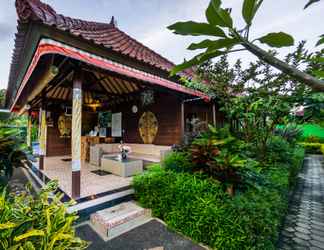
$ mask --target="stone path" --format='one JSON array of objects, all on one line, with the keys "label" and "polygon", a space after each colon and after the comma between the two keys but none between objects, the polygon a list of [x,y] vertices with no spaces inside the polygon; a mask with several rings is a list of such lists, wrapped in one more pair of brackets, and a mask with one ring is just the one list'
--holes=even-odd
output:
[{"label": "stone path", "polygon": [[302,249],[317,250],[324,249],[324,174],[323,157],[313,155],[305,158],[305,163],[302,172],[300,173],[298,182],[295,193],[291,201],[287,217],[286,218],[284,226],[279,239],[279,249]]}]

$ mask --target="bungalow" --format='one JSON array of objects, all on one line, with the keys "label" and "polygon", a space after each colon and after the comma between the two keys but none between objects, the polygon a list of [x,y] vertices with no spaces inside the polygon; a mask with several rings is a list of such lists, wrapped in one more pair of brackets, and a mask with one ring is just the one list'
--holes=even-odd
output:
[{"label": "bungalow", "polygon": [[[59,180],[60,188],[70,197],[80,199],[127,186],[132,175],[142,170],[143,163],[160,161],[173,144],[181,143],[192,119],[214,124],[221,123],[223,119],[222,113],[218,111],[218,107],[208,95],[181,85],[180,77],[192,78],[193,70],[187,70],[173,77],[168,74],[173,67],[173,63],[134,39],[119,29],[113,16],[109,23],[86,21],[69,17],[59,14],[50,6],[38,0],[16,0],[18,23],[6,98],[6,106],[13,112],[28,114],[28,144],[31,145],[30,138],[32,119],[39,121],[39,170],[46,178]],[[116,157],[119,151],[132,150],[127,160]]]}]

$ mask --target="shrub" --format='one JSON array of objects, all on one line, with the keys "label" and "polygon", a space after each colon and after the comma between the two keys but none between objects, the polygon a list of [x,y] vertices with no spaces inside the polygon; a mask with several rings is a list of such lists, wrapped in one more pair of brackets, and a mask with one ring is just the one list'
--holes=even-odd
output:
[{"label": "shrub", "polygon": [[27,193],[16,195],[9,195],[4,192],[0,198],[0,249],[58,249],[62,250],[67,249],[85,249],[89,244],[76,236],[72,225],[78,217],[74,214],[68,214],[66,211],[68,204],[64,204],[60,202],[62,195],[58,194],[54,196],[48,195],[57,189],[57,182],[50,182],[47,187],[43,188],[40,193],[36,194],[34,197]]},{"label": "shrub", "polygon": [[305,149],[306,153],[313,154],[323,154],[324,156],[323,149],[324,144],[318,143],[312,143],[302,142],[298,144],[302,145]]},{"label": "shrub", "polygon": [[165,169],[170,170],[177,172],[191,172],[192,170],[192,164],[190,158],[188,154],[183,152],[173,152],[168,155],[165,158],[162,164]]},{"label": "shrub", "polygon": [[301,137],[303,133],[302,129],[298,128],[297,125],[288,125],[285,127],[277,127],[274,132],[275,135],[280,136],[283,138],[291,144],[295,144],[296,140],[297,140]]},{"label": "shrub", "polygon": [[144,207],[151,208],[154,215],[162,219],[172,228],[177,230],[196,241],[206,244],[215,249],[274,249],[278,234],[279,227],[287,208],[287,196],[289,185],[289,179],[292,172],[299,168],[303,153],[303,149],[298,149],[291,162],[296,165],[293,171],[289,164],[274,168],[262,170],[266,181],[259,188],[249,189],[245,192],[238,193],[233,198],[224,192],[221,185],[212,179],[208,179],[189,173],[177,173],[156,166],[143,175],[135,177],[133,183],[136,198]]},{"label": "shrub", "polygon": [[282,163],[287,163],[291,159],[292,151],[291,145],[283,138],[279,136],[273,136],[268,140],[267,145],[267,155],[266,159],[268,164],[272,165],[279,162]]}]

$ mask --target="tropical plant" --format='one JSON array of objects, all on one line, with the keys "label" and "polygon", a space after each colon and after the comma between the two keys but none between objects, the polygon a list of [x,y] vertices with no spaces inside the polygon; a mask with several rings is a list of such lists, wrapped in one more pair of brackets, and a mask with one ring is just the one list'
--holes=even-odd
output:
[{"label": "tropical plant", "polygon": [[87,249],[88,243],[75,236],[75,232],[73,228],[73,223],[79,218],[74,214],[67,213],[67,207],[73,203],[62,203],[61,199],[63,195],[58,193],[54,195],[51,194],[58,188],[58,182],[51,182],[39,192],[33,196],[29,193],[31,189],[27,188],[27,192],[19,194],[9,194],[4,190],[0,198],[0,249],[5,249],[12,250],[17,249],[40,250],[61,249],[59,250],[76,249]]},{"label": "tropical plant", "polygon": [[26,164],[30,164],[29,163],[25,150],[24,142],[18,137],[15,129],[7,129],[1,128],[0,131],[0,187],[5,186],[12,175],[15,168],[22,167]]},{"label": "tropical plant", "polygon": [[[208,36],[213,39],[206,39],[198,43],[192,43],[187,49],[192,50],[204,49],[206,50],[193,58],[177,66],[172,70],[172,74],[176,73],[192,66],[201,64],[210,59],[226,54],[247,50],[269,65],[270,65],[300,82],[305,84],[315,90],[324,91],[323,71],[314,71],[307,73],[300,70],[296,67],[280,59],[273,54],[266,51],[256,44],[256,42],[262,43],[274,48],[280,48],[294,45],[294,38],[289,34],[282,32],[274,32],[251,40],[250,31],[255,16],[262,4],[263,0],[244,0],[242,10],[242,15],[245,22],[245,26],[240,28],[235,26],[232,18],[230,9],[226,9],[222,8],[222,0],[211,0],[206,12],[206,16],[207,22],[201,23],[191,21],[183,22],[178,22],[168,27],[172,31],[177,34],[183,35],[200,36]],[[317,44],[318,46],[324,44],[324,36],[323,35]],[[318,60],[324,60],[321,55]]]},{"label": "tropical plant", "polygon": [[294,124],[290,124],[288,125],[283,127],[279,127],[275,128],[274,133],[274,134],[283,138],[291,144],[293,144],[301,137],[303,133],[302,129],[298,128],[298,126]]}]

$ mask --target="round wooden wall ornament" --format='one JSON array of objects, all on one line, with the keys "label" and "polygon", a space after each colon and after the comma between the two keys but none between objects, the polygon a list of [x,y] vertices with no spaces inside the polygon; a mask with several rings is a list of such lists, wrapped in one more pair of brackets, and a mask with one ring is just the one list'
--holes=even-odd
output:
[{"label": "round wooden wall ornament", "polygon": [[58,129],[60,133],[60,137],[70,137],[71,135],[71,129],[72,123],[71,116],[67,116],[63,114],[58,118]]},{"label": "round wooden wall ornament", "polygon": [[143,113],[139,121],[139,132],[142,139],[145,144],[152,144],[157,134],[158,130],[158,121],[156,117],[153,112],[148,111]]}]

